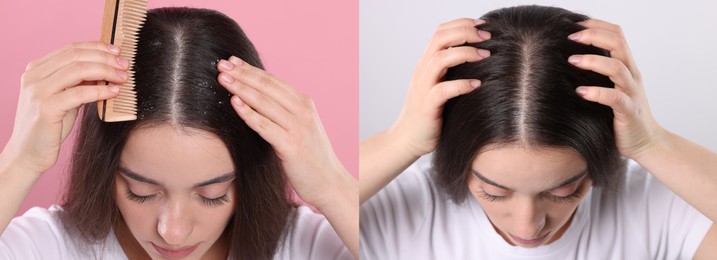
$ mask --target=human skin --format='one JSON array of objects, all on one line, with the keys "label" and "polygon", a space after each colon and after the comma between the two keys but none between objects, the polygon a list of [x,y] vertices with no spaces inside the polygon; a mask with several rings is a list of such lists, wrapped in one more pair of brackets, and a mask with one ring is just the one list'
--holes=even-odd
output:
[{"label": "human skin", "polygon": [[[206,131],[166,124],[136,130],[129,136],[119,162],[121,169],[115,176],[115,195],[117,206],[124,220],[123,225],[131,232],[131,236],[117,236],[129,258],[150,256],[154,259],[170,258],[180,256],[184,259],[215,258],[226,259],[228,252],[227,241],[215,243],[223,233],[228,222],[233,215],[236,201],[233,182],[235,178],[233,161],[225,144],[216,136]],[[130,244],[138,244],[143,250],[131,250],[138,248]],[[154,184],[135,177],[140,176]]]},{"label": "human skin", "polygon": [[391,181],[419,157],[434,150],[440,137],[441,116],[443,105],[448,99],[470,92],[480,86],[480,79],[443,81],[441,79],[447,68],[467,62],[475,62],[490,56],[489,51],[461,45],[465,43],[477,43],[490,39],[490,32],[478,30],[474,27],[486,21],[464,18],[442,24],[438,27],[414,72],[408,94],[399,117],[390,128],[361,142],[359,147],[360,203],[363,203]]},{"label": "human skin", "polygon": [[289,183],[303,200],[317,208],[327,219],[354,257],[358,258],[359,234],[358,184],[341,163],[334,153],[327,135],[324,130],[313,101],[273,75],[249,64],[234,56],[217,63],[219,71],[218,80],[232,95],[231,104],[241,118],[274,148],[286,173]]},{"label": "human skin", "polygon": [[467,184],[472,195],[488,217],[497,232],[510,244],[530,248],[552,243],[561,236],[570,224],[575,211],[580,202],[591,187],[592,182],[587,173],[587,164],[578,152],[568,147],[527,147],[521,144],[507,145],[494,145],[488,146],[479,153],[473,161]]},{"label": "human skin", "polygon": [[[622,155],[639,163],[666,186],[712,221],[717,221],[717,184],[717,154],[663,128],[651,114],[641,77],[620,27],[597,19],[590,19],[580,23],[588,29],[570,35],[568,39],[602,48],[610,52],[610,57],[594,55],[571,55],[567,61],[579,68],[593,71],[609,77],[615,84],[615,89],[592,86],[579,86],[575,91],[585,99],[611,107],[614,114],[614,129],[617,147]],[[366,201],[421,156],[434,150],[440,133],[440,116],[445,102],[450,98],[470,92],[469,80],[441,82],[442,73],[430,73],[434,71],[444,72],[448,68],[464,62],[477,60],[471,51],[454,55],[452,63],[430,64],[431,57],[447,57],[445,53],[466,42],[476,42],[477,30],[469,29],[482,21],[464,18],[452,21],[440,26],[418,66],[401,114],[390,128],[360,143],[360,193],[361,203]],[[717,227],[713,224],[698,249],[695,258],[713,259],[717,257]],[[458,28],[454,34],[442,33],[447,28]],[[426,69],[426,63],[433,68]]]},{"label": "human skin", "polygon": [[615,89],[591,86],[580,86],[575,91],[585,99],[611,107],[614,114],[614,128],[617,148],[623,156],[634,160],[645,168],[667,187],[711,220],[713,223],[695,254],[695,259],[712,259],[717,258],[717,218],[717,179],[717,153],[707,149],[665,129],[654,119],[649,106],[642,78],[620,26],[596,19],[590,19],[580,23],[588,29],[570,35],[569,39],[585,44],[590,44],[609,51],[611,57],[592,55],[574,55],[569,57],[568,62],[579,68],[589,70],[608,76],[615,84]]},{"label": "human skin", "polygon": [[[93,42],[74,43],[56,50],[40,59],[30,62],[22,76],[17,112],[11,137],[0,155],[0,195],[3,199],[0,209],[0,232],[4,231],[7,226],[16,213],[21,203],[36,182],[46,170],[56,163],[61,145],[70,133],[76,119],[79,105],[116,96],[119,89],[117,85],[127,80],[128,61],[119,57],[119,48],[93,40]],[[108,86],[95,85],[99,79],[114,83]]]},{"label": "human skin", "polygon": [[[18,209],[20,204],[43,173],[57,162],[60,146],[72,130],[79,106],[83,104],[114,97],[118,92],[117,84],[123,83],[127,76],[128,61],[118,58],[119,50],[113,46],[98,42],[81,42],[59,49],[36,61],[31,62],[23,75],[17,114],[12,136],[0,155],[0,195],[3,199],[0,209],[0,232],[4,231]],[[290,184],[301,198],[318,209],[327,219],[354,256],[358,256],[358,189],[356,181],[339,161],[331,146],[312,101],[308,98],[268,73],[245,63],[234,56],[217,64],[221,73],[218,79],[233,95],[232,105],[236,112],[247,124],[272,145],[279,157]],[[119,234],[135,237],[143,248],[142,243],[158,237],[144,232],[165,232],[168,236],[173,231],[157,225],[149,230],[131,230],[135,223],[127,223],[128,232]],[[110,86],[94,85],[99,79],[114,83]],[[138,249],[136,243],[125,243],[126,248]],[[160,212],[155,214],[158,219],[165,213]],[[176,194],[177,189],[171,189],[170,194]],[[135,212],[126,204],[129,213]],[[165,241],[164,246],[175,242]],[[177,216],[170,211],[167,216]],[[233,79],[227,83],[226,76]],[[118,186],[123,182],[121,175]],[[140,222],[148,228],[149,224]],[[177,202],[170,199],[170,204]]]}]

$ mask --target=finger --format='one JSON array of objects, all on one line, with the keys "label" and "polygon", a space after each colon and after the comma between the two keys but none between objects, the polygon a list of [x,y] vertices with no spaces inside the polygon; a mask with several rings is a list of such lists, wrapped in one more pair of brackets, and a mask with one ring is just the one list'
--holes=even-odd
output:
[{"label": "finger", "polygon": [[576,92],[585,99],[590,101],[599,103],[611,107],[616,118],[624,122],[630,120],[636,113],[636,105],[630,97],[617,89],[591,86],[581,86],[576,89]]},{"label": "finger", "polygon": [[61,135],[62,139],[61,139],[64,143],[64,141],[71,132],[79,111],[79,105],[78,107],[68,110],[62,121],[62,131]]},{"label": "finger", "polygon": [[468,46],[457,47],[443,50],[435,53],[429,62],[425,72],[423,76],[427,77],[437,83],[444,75],[447,69],[454,66],[468,62],[476,62],[490,56],[490,52],[489,51]]},{"label": "finger", "polygon": [[93,49],[87,49],[71,48],[55,56],[55,58],[35,67],[33,70],[37,74],[39,78],[47,77],[59,69],[75,62],[82,62],[101,63],[118,69],[127,70],[129,67],[129,61],[122,57],[104,51]]},{"label": "finger", "polygon": [[[244,85],[255,89],[268,96],[282,106],[292,113],[297,109],[296,104],[304,95],[285,84],[269,73],[253,66],[236,57],[231,56],[228,63],[220,61],[218,65],[219,71],[231,75],[233,79]],[[226,86],[221,83],[228,91],[234,94],[239,92],[231,86]],[[227,70],[230,66],[231,70]]]},{"label": "finger", "polygon": [[579,23],[587,28],[599,29],[608,30],[610,31],[622,33],[622,29],[619,25],[615,24],[602,20],[594,18],[592,18],[587,20],[579,22]]},{"label": "finger", "polygon": [[615,84],[617,88],[625,92],[629,95],[633,92],[629,87],[636,85],[629,70],[622,62],[616,59],[598,55],[572,55],[567,59],[570,63],[582,69],[594,71],[595,72],[609,77],[611,81]]},{"label": "finger", "polygon": [[100,41],[89,41],[85,42],[80,42],[72,43],[54,51],[35,61],[28,63],[26,70],[32,69],[46,62],[55,58],[59,54],[64,52],[69,49],[87,49],[98,50],[107,52],[111,54],[117,55],[120,53],[120,49],[116,46],[109,44],[104,43]]},{"label": "finger", "polygon": [[241,100],[252,108],[261,115],[276,123],[280,127],[284,129],[291,125],[290,123],[292,116],[290,112],[284,107],[273,100],[268,96],[253,88],[244,86],[230,76],[227,72],[222,72],[219,76],[220,83],[229,89],[233,89],[236,92],[231,94],[238,95]]},{"label": "finger", "polygon": [[270,120],[258,113],[253,109],[242,101],[237,95],[231,97],[231,105],[237,113],[245,122],[248,126],[258,133],[261,137],[274,146],[283,142],[283,136],[286,136],[286,131]]},{"label": "finger", "polygon": [[570,39],[587,45],[591,45],[610,51],[610,56],[616,58],[625,64],[634,76],[638,71],[637,67],[631,54],[627,41],[622,33],[603,29],[588,29],[574,33],[568,36]]},{"label": "finger", "polygon": [[58,70],[46,78],[40,81],[39,86],[47,87],[47,91],[53,93],[57,93],[62,90],[73,87],[84,81],[92,81],[103,80],[115,83],[122,83],[126,81],[128,76],[127,72],[101,63],[77,62],[68,65]]},{"label": "finger", "polygon": [[491,36],[489,32],[479,30],[472,26],[465,26],[461,27],[455,27],[437,31],[434,35],[430,43],[426,53],[428,55],[449,47],[458,46],[468,43],[479,43],[489,39]]},{"label": "finger", "polygon": [[84,85],[67,89],[57,94],[48,101],[52,103],[51,107],[55,108],[61,111],[66,112],[76,108],[83,104],[112,98],[118,95],[119,91],[119,86],[113,85]]},{"label": "finger", "polygon": [[454,20],[440,24],[436,30],[436,31],[440,31],[456,27],[471,27],[486,23],[485,22],[485,20],[480,19],[464,18],[460,18],[455,20]]},{"label": "finger", "polygon": [[459,80],[445,81],[440,83],[436,85],[430,90],[426,101],[428,106],[434,108],[443,107],[447,100],[470,92],[474,90],[479,87],[481,83],[479,80],[471,79],[465,79],[463,80]]}]

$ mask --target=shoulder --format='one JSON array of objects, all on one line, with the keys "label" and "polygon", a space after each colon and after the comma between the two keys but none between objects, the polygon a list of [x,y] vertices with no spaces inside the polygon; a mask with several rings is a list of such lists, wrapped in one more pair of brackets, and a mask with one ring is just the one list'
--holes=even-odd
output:
[{"label": "shoulder", "polygon": [[361,258],[378,259],[399,259],[403,253],[411,251],[418,244],[425,246],[427,236],[431,234],[442,233],[447,230],[441,228],[446,220],[463,217],[467,207],[455,204],[438,188],[433,180],[433,169],[430,160],[424,160],[413,164],[370,199],[362,204],[360,210],[360,250]]},{"label": "shoulder", "polygon": [[36,207],[29,210],[21,216],[14,218],[0,237],[0,255],[13,259],[26,259],[33,258],[39,255],[44,256],[59,256],[67,254],[66,248],[68,247],[64,229],[59,219],[59,214],[62,210],[60,206],[54,205],[49,208],[42,208]]},{"label": "shoulder", "polygon": [[301,206],[295,209],[296,213],[292,224],[288,228],[284,236],[284,240],[280,244],[275,259],[354,259],[326,218],[322,215],[314,212],[307,206]]},{"label": "shoulder", "polygon": [[21,216],[14,218],[0,237],[0,258],[5,259],[56,259],[75,258],[85,256],[100,256],[104,259],[126,259],[114,236],[110,236],[103,243],[89,244],[79,237],[72,234],[65,229],[60,218],[63,209],[56,204],[48,208],[35,207],[29,210]]},{"label": "shoulder", "polygon": [[[420,226],[420,222],[426,218],[423,217],[433,211],[433,207],[438,206],[433,202],[443,202],[444,200],[439,198],[441,194],[432,179],[432,164],[429,162],[416,162],[398,176],[366,202],[361,205],[360,213],[361,217],[362,232],[369,230],[362,227],[364,226],[383,225],[395,226],[399,222],[405,222],[402,224],[409,224],[414,227]],[[411,223],[404,223],[407,221]]]},{"label": "shoulder", "polygon": [[[661,182],[635,161],[628,160],[623,182],[619,187],[617,193],[619,202],[628,210],[648,210],[652,209],[660,211],[666,210],[666,207],[672,204],[676,200],[682,200]],[[653,206],[646,209],[645,206]]]},{"label": "shoulder", "polygon": [[430,161],[418,161],[411,165],[398,176],[382,189],[366,202],[362,206],[362,210],[368,209],[382,205],[389,206],[398,204],[403,205],[412,205],[411,209],[404,208],[407,210],[416,209],[420,209],[422,205],[426,205],[436,197],[441,195],[432,179],[433,175],[433,168]]},{"label": "shoulder", "polygon": [[648,252],[652,253],[654,258],[691,258],[712,223],[711,221],[671,190],[639,164],[629,160],[624,178],[624,182],[617,192],[618,196],[617,200],[618,210],[623,212],[616,214],[625,219],[623,223],[625,231],[637,236],[641,236],[645,238],[643,243]]}]

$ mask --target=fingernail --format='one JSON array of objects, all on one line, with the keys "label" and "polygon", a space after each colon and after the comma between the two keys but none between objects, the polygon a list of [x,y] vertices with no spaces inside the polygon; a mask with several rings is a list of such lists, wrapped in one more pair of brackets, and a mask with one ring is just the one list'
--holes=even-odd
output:
[{"label": "fingernail", "polygon": [[241,65],[243,61],[237,57],[233,56],[231,56],[229,60],[232,63],[237,66],[240,66]]},{"label": "fingernail", "polygon": [[235,106],[240,107],[244,105],[244,102],[236,95],[231,98],[231,101]]},{"label": "fingernail", "polygon": [[117,75],[122,79],[127,79],[128,74],[127,73],[126,71],[122,70],[116,70]]},{"label": "fingernail", "polygon": [[579,21],[581,22],[578,22],[576,23],[582,26],[585,26],[586,28],[587,24],[587,21]]},{"label": "fingernail", "polygon": [[226,83],[231,83],[235,80],[232,77],[227,74],[223,73],[220,76],[220,80],[221,80]]},{"label": "fingernail", "polygon": [[491,33],[486,31],[480,30],[478,32],[480,37],[486,40],[491,38]]},{"label": "fingernail", "polygon": [[486,21],[482,19],[474,19],[476,25],[480,25],[485,23]]},{"label": "fingernail", "polygon": [[121,57],[117,57],[117,59],[116,59],[118,64],[123,68],[128,68],[129,66],[129,61],[126,59]]},{"label": "fingernail", "polygon": [[570,34],[568,37],[570,40],[577,41],[580,39],[581,33],[582,32],[575,32],[577,33]]},{"label": "fingernail", "polygon": [[481,85],[481,81],[477,80],[472,80],[471,79],[470,84],[473,88],[476,88],[480,86]]},{"label": "fingernail", "polygon": [[478,55],[484,58],[489,57],[490,55],[490,51],[482,49],[477,49],[477,51]]},{"label": "fingernail", "polygon": [[221,60],[219,63],[220,68],[224,69],[225,70],[231,70],[234,66],[233,64],[225,60]]},{"label": "fingernail", "polygon": [[120,49],[116,46],[112,44],[109,44],[108,46],[108,50],[113,53],[118,54],[120,51]]},{"label": "fingernail", "polygon": [[578,65],[580,62],[581,61],[581,57],[578,55],[573,55],[569,57],[568,62],[574,65]]},{"label": "fingernail", "polygon": [[575,90],[577,91],[575,92],[581,96],[585,96],[587,93],[587,89],[580,87],[579,87]]},{"label": "fingernail", "polygon": [[108,88],[110,92],[117,93],[119,92],[119,86],[113,85],[109,85],[109,87]]}]

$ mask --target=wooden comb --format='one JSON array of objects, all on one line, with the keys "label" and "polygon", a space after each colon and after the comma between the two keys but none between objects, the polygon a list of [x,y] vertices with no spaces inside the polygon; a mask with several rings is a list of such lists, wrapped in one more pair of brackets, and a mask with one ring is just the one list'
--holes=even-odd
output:
[{"label": "wooden comb", "polygon": [[[134,73],[133,65],[136,52],[139,31],[146,19],[147,11],[147,0],[106,0],[102,25],[101,42],[112,44],[116,46],[120,49],[120,56],[129,61],[128,79],[125,83],[121,85],[118,96],[107,100],[98,101],[97,106],[100,119],[106,122],[113,122],[135,120],[137,119],[137,98],[135,90]],[[100,85],[106,85],[110,83],[101,80]]]}]

